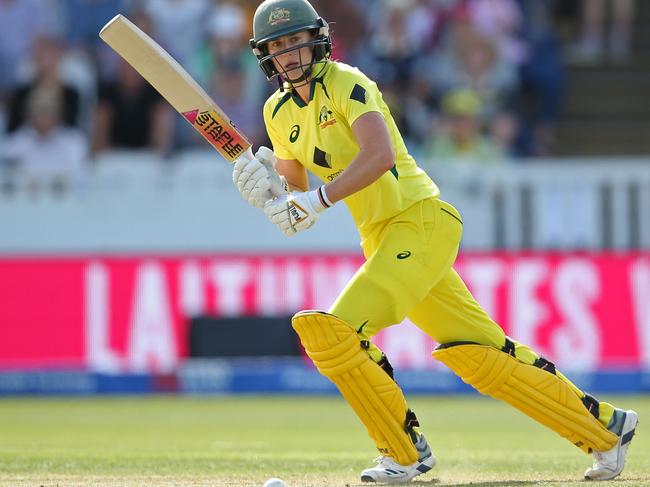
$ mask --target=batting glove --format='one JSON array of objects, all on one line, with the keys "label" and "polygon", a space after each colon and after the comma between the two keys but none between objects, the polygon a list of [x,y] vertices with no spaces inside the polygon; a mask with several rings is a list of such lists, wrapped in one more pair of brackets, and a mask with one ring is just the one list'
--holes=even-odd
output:
[{"label": "batting glove", "polygon": [[239,157],[234,163],[233,174],[233,181],[243,198],[253,206],[259,208],[263,208],[266,202],[276,197],[288,194],[288,185],[285,179],[279,175],[275,169],[276,158],[272,150],[263,146],[258,149],[255,155],[251,157],[250,152]]},{"label": "batting glove", "polygon": [[323,212],[332,205],[326,194],[323,185],[317,189],[306,192],[294,192],[280,196],[266,203],[264,210],[269,219],[281,229],[287,236],[291,236],[312,226]]}]

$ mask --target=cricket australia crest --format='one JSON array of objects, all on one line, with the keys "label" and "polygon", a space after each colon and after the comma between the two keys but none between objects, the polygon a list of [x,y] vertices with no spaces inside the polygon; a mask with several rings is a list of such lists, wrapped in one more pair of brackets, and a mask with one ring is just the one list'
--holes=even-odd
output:
[{"label": "cricket australia crest", "polygon": [[274,26],[283,23],[291,21],[291,13],[288,9],[282,8],[277,8],[272,10],[269,16],[269,20],[268,21],[270,25]]},{"label": "cricket australia crest", "polygon": [[333,115],[333,112],[325,106],[323,106],[320,111],[319,116],[319,128],[323,129],[337,122]]}]

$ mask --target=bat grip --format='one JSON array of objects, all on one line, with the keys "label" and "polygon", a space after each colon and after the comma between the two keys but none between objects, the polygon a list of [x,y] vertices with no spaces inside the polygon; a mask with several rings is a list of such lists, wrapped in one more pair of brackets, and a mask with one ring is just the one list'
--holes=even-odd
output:
[{"label": "bat grip", "polygon": [[264,146],[260,146],[255,156],[256,158],[270,170],[274,170],[277,162],[277,159],[273,151],[269,148]]}]

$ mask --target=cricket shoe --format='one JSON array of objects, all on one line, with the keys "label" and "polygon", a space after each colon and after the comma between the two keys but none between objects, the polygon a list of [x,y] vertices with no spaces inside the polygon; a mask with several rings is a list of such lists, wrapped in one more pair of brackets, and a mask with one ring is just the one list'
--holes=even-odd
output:
[{"label": "cricket shoe", "polygon": [[376,459],[376,466],[365,470],[361,474],[361,481],[384,484],[391,484],[404,483],[409,481],[415,477],[432,469],[436,462],[436,460],[430,448],[424,435],[420,433],[417,441],[415,445],[419,455],[419,460],[410,465],[402,465],[397,463],[390,456],[381,456]]},{"label": "cricket shoe", "polygon": [[638,423],[638,416],[636,412],[632,410],[624,411],[616,408],[608,429],[618,435],[618,441],[616,445],[609,450],[601,452],[593,451],[594,461],[593,466],[587,469],[584,474],[585,479],[590,480],[609,480],[618,476],[622,471],[624,467],[627,450],[635,432],[635,429]]}]

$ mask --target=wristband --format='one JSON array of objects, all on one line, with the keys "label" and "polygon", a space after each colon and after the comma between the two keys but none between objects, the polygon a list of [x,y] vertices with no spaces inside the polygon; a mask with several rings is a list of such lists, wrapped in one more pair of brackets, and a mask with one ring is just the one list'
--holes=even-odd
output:
[{"label": "wristband", "polygon": [[317,193],[320,201],[323,207],[325,208],[329,208],[335,204],[331,202],[328,197],[326,193],[325,186],[323,185],[317,189]]}]

